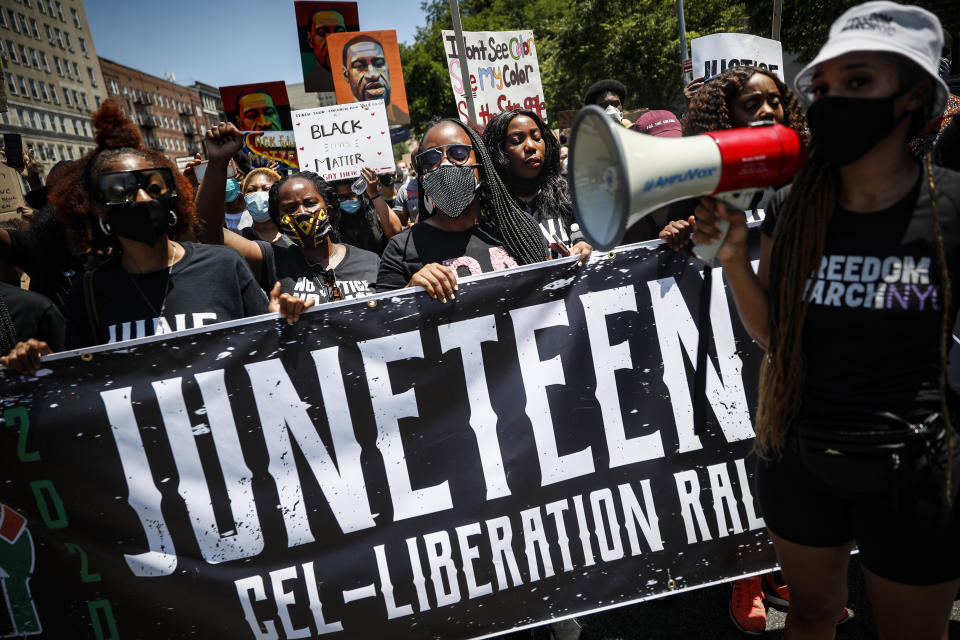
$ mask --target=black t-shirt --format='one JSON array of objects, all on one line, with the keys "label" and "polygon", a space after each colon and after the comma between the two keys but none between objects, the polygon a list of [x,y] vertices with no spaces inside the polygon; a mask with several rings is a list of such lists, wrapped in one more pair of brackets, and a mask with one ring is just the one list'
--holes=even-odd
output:
[{"label": "black t-shirt", "polygon": [[50,299],[38,293],[23,290],[18,287],[5,283],[0,283],[0,299],[5,305],[11,318],[15,333],[15,342],[21,342],[33,338],[46,342],[55,352],[63,349],[65,328],[64,317]]},{"label": "black t-shirt", "polygon": [[82,276],[77,278],[67,303],[67,329],[66,348],[71,349],[104,342],[109,343],[204,326],[266,313],[268,300],[240,255],[229,247],[181,242],[185,252],[183,257],[170,268],[143,274],[132,274],[122,268],[118,258],[93,272],[93,296],[98,314],[98,338],[94,338],[85,300]]},{"label": "black t-shirt", "polygon": [[[942,294],[934,227],[926,175],[925,171],[907,196],[886,210],[867,213],[850,212],[838,207],[830,219],[824,255],[817,273],[808,281],[809,305],[803,333],[803,345],[807,367],[803,393],[805,406],[829,406],[840,404],[894,409],[926,402],[938,407],[939,352]],[[954,283],[960,281],[960,173],[934,167],[936,198],[950,278]],[[781,189],[771,203],[761,230],[770,237],[788,190]],[[953,292],[948,326],[953,327],[960,297]]]},{"label": "black t-shirt", "polygon": [[439,263],[455,269],[459,277],[510,268],[518,264],[502,245],[502,241],[490,232],[475,226],[465,231],[446,231],[424,222],[420,222],[391,238],[383,254],[377,279],[377,289],[381,291],[398,289],[406,287],[412,276],[428,263]]},{"label": "black t-shirt", "polygon": [[[550,238],[548,242],[553,242],[554,234],[567,246],[572,246],[571,238],[570,219],[562,214],[560,210],[546,206],[542,192],[529,202],[525,202],[518,198],[514,199],[519,208],[529,214],[539,225],[546,238]],[[555,258],[560,255],[551,249],[551,257]],[[568,215],[572,217],[572,212]]]},{"label": "black t-shirt", "polygon": [[[246,239],[253,241],[262,241],[262,238],[254,231],[253,227],[244,227],[239,234]],[[273,244],[277,246],[285,247],[294,245],[293,241],[287,236],[281,233],[276,239],[271,242]]]},{"label": "black t-shirt", "polygon": [[[326,270],[319,266],[309,263],[298,246],[281,247],[258,241],[263,252],[264,270],[264,288],[272,288],[272,284],[280,280],[283,293],[291,294],[306,301],[313,300],[317,303],[329,302],[325,274]],[[380,260],[376,254],[344,243],[346,254],[334,270],[334,278],[345,299],[349,299],[372,295],[374,291]]]}]

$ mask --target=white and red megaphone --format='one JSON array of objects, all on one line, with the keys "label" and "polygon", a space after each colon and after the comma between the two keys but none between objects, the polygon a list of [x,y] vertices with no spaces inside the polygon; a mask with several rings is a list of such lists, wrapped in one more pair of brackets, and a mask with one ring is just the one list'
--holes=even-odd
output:
[{"label": "white and red megaphone", "polygon": [[[686,198],[713,195],[733,207],[743,209],[757,190],[788,182],[805,161],[805,146],[795,131],[782,125],[763,122],[751,127],[725,130],[680,138],[661,138],[640,133],[616,124],[598,107],[590,105],[581,110],[573,123],[569,159],[570,182],[574,213],[588,241],[597,249],[607,250],[619,244],[626,230],[646,215],[666,204]],[[704,261],[712,261],[722,241],[698,245],[694,252]],[[728,224],[723,220],[721,232],[726,233]]]}]

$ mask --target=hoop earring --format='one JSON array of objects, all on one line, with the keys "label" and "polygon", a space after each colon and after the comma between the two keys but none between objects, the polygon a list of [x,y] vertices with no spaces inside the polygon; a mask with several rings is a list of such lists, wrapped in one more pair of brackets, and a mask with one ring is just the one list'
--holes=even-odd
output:
[{"label": "hoop earring", "polygon": [[102,218],[99,221],[99,225],[104,235],[109,236],[111,235],[111,229],[109,224],[105,224]]},{"label": "hoop earring", "polygon": [[171,211],[170,210],[170,214],[172,217],[172,221],[168,224],[171,228],[175,226],[177,224],[178,218],[175,212]]}]

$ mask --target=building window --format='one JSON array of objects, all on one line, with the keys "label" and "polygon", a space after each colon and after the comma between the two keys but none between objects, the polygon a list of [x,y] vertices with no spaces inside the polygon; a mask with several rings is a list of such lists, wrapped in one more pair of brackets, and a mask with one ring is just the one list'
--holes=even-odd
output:
[{"label": "building window", "polygon": [[87,96],[88,95],[84,92],[81,93],[81,98],[83,105],[85,109],[89,110],[89,104]]},{"label": "building window", "polygon": [[23,34],[29,36],[31,33],[30,28],[27,22],[27,18],[22,14],[18,14],[22,28]]},{"label": "building window", "polygon": [[59,57],[55,56],[54,57],[54,64],[56,69],[59,76],[62,77],[64,76],[64,72]]},{"label": "building window", "polygon": [[54,29],[55,33],[58,44],[61,49],[65,48],[63,38],[62,32],[58,29]]},{"label": "building window", "polygon": [[93,87],[96,87],[97,85],[96,77],[94,71],[91,67],[88,67],[88,74],[90,82]]},{"label": "building window", "polygon": [[39,116],[40,126],[42,130],[47,130],[46,118],[42,112]]},{"label": "building window", "polygon": [[23,44],[19,44],[18,47],[19,48],[21,64],[28,67],[30,63],[27,54],[26,48]]},{"label": "building window", "polygon": [[23,0],[23,1],[27,8],[32,8],[31,0]]},{"label": "building window", "polygon": [[44,70],[48,73],[50,73],[50,68],[48,58],[42,50],[39,54]]},{"label": "building window", "polygon": [[14,31],[20,34],[20,26],[17,19],[16,15],[12,9],[8,9],[9,19]]},{"label": "building window", "polygon": [[10,28],[5,12],[3,12],[1,8],[0,11],[0,26],[1,26],[8,29]]},{"label": "building window", "polygon": [[8,72],[5,74],[8,90],[11,95],[17,95],[18,93],[15,81],[12,74]]},{"label": "building window", "polygon": [[[55,13],[54,11],[53,0],[47,0],[47,2],[48,14],[52,17],[53,17]],[[40,1],[42,0],[38,0],[38,2]]]},{"label": "building window", "polygon": [[40,62],[35,49],[30,48],[31,59],[35,68],[40,71],[41,67]]},{"label": "building window", "polygon": [[31,78],[29,79],[29,83],[31,90],[32,95],[35,99],[40,100],[41,98],[40,94],[37,88],[35,80]]},{"label": "building window", "polygon": [[60,2],[56,2],[56,4],[57,14],[61,22],[66,22],[65,18],[64,17],[62,6]]},{"label": "building window", "polygon": [[73,90],[71,90],[73,100],[75,108],[80,108],[80,103],[77,91]]},{"label": "building window", "polygon": [[78,127],[76,119],[71,119],[72,121],[73,128],[75,135],[80,135],[79,127]]},{"label": "building window", "polygon": [[117,83],[114,79],[110,79],[108,84],[109,84],[110,89],[113,94],[119,95],[120,91],[119,92],[119,87]]},{"label": "building window", "polygon": [[25,79],[21,76],[17,76],[18,83],[20,90],[20,94],[25,97],[29,96],[26,85]]},{"label": "building window", "polygon": [[85,39],[83,38],[78,38],[80,49],[84,56],[84,57],[89,58],[89,56],[85,43]]},{"label": "building window", "polygon": [[101,99],[99,95],[95,95],[95,103],[97,108],[99,108],[101,105]]},{"label": "building window", "polygon": [[39,82],[39,86],[45,102],[50,102],[50,97],[47,88],[46,84],[43,82]]},{"label": "building window", "polygon": [[2,40],[0,40],[0,59],[4,60],[5,61],[8,57],[8,55],[5,42]]},{"label": "building window", "polygon": [[60,100],[55,86],[51,83],[52,84],[48,84],[54,103],[58,105],[60,104]]},{"label": "building window", "polygon": [[58,147],[59,155],[62,160],[67,158],[65,157],[67,157],[65,149],[63,145],[58,145]]},{"label": "building window", "polygon": [[73,147],[68,146],[67,148],[68,156],[69,160],[74,160],[74,154]]},{"label": "building window", "polygon": [[78,13],[76,9],[70,8],[71,15],[76,28],[81,30],[81,25]]},{"label": "building window", "polygon": [[74,77],[75,77],[77,81],[82,83],[82,77],[80,73],[79,68],[76,62],[73,62],[72,65],[73,65],[73,69]]},{"label": "building window", "polygon": [[30,20],[31,26],[35,39],[40,40],[41,36],[38,24],[35,19],[31,18]]},{"label": "building window", "polygon": [[13,62],[18,63],[19,61],[17,54],[16,48],[15,44],[11,41],[7,39],[7,44],[9,48],[10,55]]},{"label": "building window", "polygon": [[46,9],[44,5],[43,0],[38,0],[38,8],[41,13],[41,14],[46,15],[47,13]]},{"label": "building window", "polygon": [[53,33],[49,25],[45,24],[44,26],[45,32],[47,36],[48,41],[51,45],[55,44]]},{"label": "building window", "polygon": [[69,33],[65,32],[64,31],[64,36],[68,50],[71,52],[75,51],[74,50],[70,35]]},{"label": "building window", "polygon": [[70,94],[69,90],[65,89],[63,89],[64,100],[67,106],[72,107],[73,105],[70,98]]}]

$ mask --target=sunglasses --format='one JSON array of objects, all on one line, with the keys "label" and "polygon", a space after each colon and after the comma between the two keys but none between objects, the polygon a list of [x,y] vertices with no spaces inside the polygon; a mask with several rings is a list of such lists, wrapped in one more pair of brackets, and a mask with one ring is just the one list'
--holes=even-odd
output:
[{"label": "sunglasses", "polygon": [[107,205],[113,205],[136,202],[138,191],[142,190],[153,199],[177,197],[178,193],[172,172],[169,168],[161,167],[150,169],[105,173],[97,175],[98,186],[102,202]]},{"label": "sunglasses", "polygon": [[462,165],[467,162],[473,149],[472,145],[466,144],[447,144],[429,149],[417,155],[416,159],[421,171],[431,171],[437,168],[442,162],[445,156],[452,164]]},{"label": "sunglasses", "polygon": [[340,301],[344,299],[344,296],[336,281],[335,274],[333,269],[327,269],[323,274],[324,283],[327,289],[327,298],[331,301]]}]

